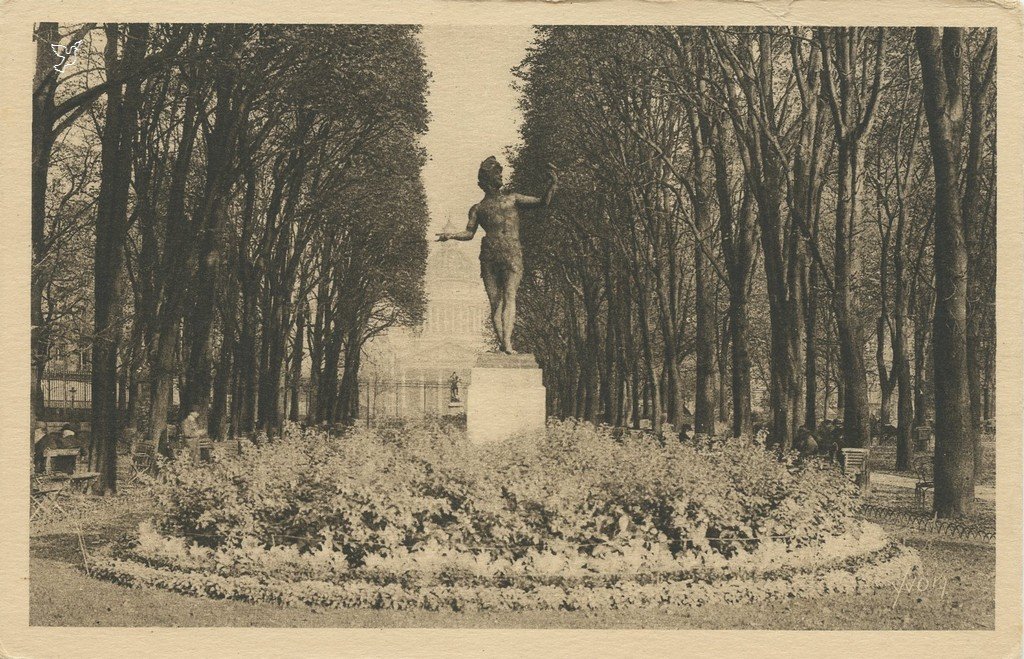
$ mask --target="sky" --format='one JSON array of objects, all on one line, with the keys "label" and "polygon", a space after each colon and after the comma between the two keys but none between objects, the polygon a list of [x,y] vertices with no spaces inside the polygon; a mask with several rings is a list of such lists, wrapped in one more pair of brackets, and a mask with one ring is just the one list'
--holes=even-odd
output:
[{"label": "sky", "polygon": [[[432,75],[427,102],[431,117],[429,128],[422,141],[429,157],[423,176],[431,216],[430,239],[450,220],[460,229],[464,228],[469,208],[483,196],[476,183],[479,164],[493,154],[506,168],[506,181],[511,172],[505,157],[506,148],[518,142],[518,129],[521,118],[511,70],[521,62],[532,39],[532,28],[527,25],[476,26],[424,25],[421,34],[427,66]],[[480,232],[474,242],[462,247],[477,251]]]}]

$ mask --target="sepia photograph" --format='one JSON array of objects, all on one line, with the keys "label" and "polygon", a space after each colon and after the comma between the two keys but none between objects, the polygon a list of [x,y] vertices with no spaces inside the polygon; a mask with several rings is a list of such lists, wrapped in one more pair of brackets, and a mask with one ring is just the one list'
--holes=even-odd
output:
[{"label": "sepia photograph", "polygon": [[[32,50],[30,188],[31,270],[25,350],[4,357],[26,369],[29,428],[9,428],[26,487],[28,624],[31,628],[237,627],[754,630],[997,630],[997,460],[1020,448],[1019,397],[997,396],[997,235],[997,189],[1020,181],[996,183],[999,28],[967,26],[461,23],[35,22],[22,39]],[[8,89],[9,102],[28,106],[27,88]],[[1008,375],[1020,387],[1018,345]],[[1021,535],[1012,516],[998,534]]]}]

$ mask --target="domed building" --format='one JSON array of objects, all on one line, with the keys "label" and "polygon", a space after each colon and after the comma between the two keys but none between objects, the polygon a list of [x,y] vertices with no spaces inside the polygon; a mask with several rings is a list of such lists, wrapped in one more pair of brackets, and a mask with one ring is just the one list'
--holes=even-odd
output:
[{"label": "domed building", "polygon": [[[400,417],[413,418],[434,414],[442,415],[464,412],[470,373],[478,354],[489,349],[489,306],[479,273],[478,242],[431,242],[425,281],[427,305],[423,324],[416,327],[395,329],[373,340],[366,348],[361,376],[361,394],[372,418]],[[453,373],[458,385],[452,388]]]}]

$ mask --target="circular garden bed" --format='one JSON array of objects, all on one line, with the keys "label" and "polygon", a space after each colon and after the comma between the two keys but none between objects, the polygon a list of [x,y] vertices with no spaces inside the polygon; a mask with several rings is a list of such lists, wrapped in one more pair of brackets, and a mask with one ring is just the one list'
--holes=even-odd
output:
[{"label": "circular garden bed", "polygon": [[161,515],[142,525],[134,538],[92,561],[92,573],[131,586],[160,587],[200,596],[339,607],[518,610],[662,607],[814,596],[891,586],[918,563],[913,551],[888,540],[880,527],[857,519],[857,490],[827,462],[781,457],[744,438],[663,445],[651,436],[625,435],[583,424],[559,422],[538,437],[521,437],[490,446],[472,447],[458,431],[436,427],[352,431],[340,437],[290,427],[280,440],[202,465],[167,464],[151,491]]}]

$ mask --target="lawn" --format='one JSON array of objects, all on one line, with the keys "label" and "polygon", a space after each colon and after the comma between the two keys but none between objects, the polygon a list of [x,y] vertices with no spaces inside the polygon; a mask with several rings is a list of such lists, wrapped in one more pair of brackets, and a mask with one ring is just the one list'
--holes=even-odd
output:
[{"label": "lawn", "polygon": [[147,515],[144,498],[127,493],[110,502],[81,497],[63,502],[69,517],[45,516],[33,523],[30,571],[31,584],[30,621],[32,625],[83,626],[133,626],[388,627],[567,628],[719,628],[790,629],[993,629],[995,554],[994,546],[887,525],[891,533],[919,551],[923,566],[921,578],[914,576],[902,584],[892,584],[867,595],[849,595],[762,604],[716,605],[667,611],[559,612],[475,613],[284,608],[273,605],[199,599],[160,590],[136,590],[94,579],[85,575],[79,535],[88,552],[117,538]]}]

